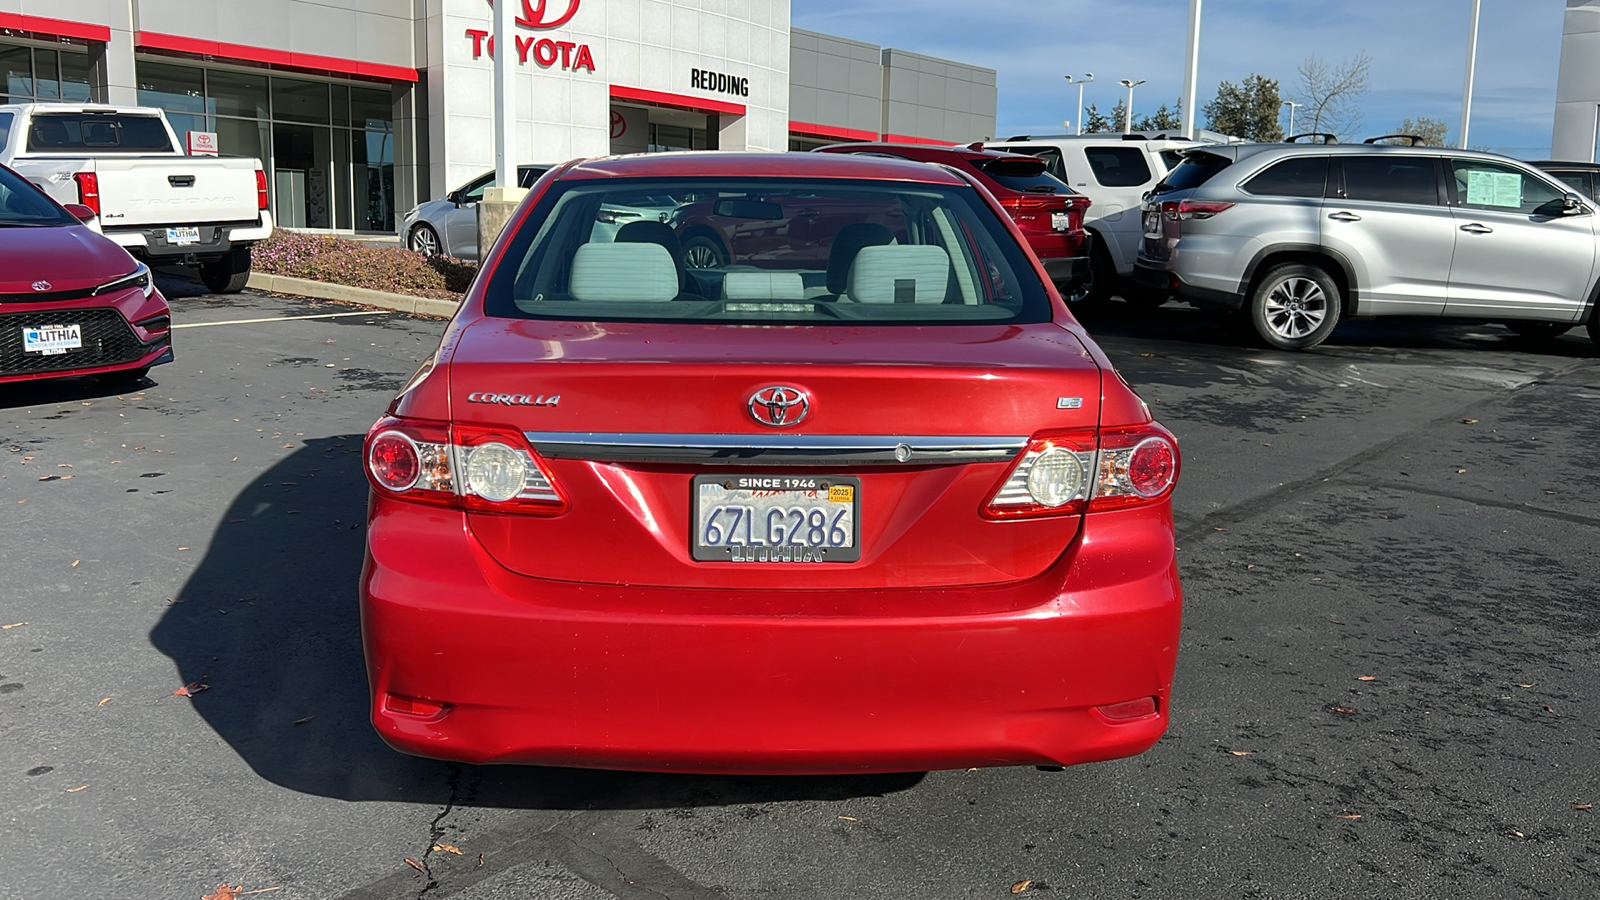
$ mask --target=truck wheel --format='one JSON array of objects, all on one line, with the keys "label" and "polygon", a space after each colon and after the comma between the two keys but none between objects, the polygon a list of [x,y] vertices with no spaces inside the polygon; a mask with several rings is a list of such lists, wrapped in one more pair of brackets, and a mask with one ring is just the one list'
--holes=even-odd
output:
[{"label": "truck wheel", "polygon": [[1268,345],[1281,350],[1304,350],[1317,346],[1329,337],[1337,324],[1341,312],[1342,296],[1336,282],[1318,265],[1289,263],[1275,266],[1259,279],[1250,297],[1248,309],[1249,319],[1257,334]]},{"label": "truck wheel", "polygon": [[220,259],[202,263],[199,269],[200,276],[208,291],[219,294],[231,294],[238,293],[246,287],[252,263],[249,246],[236,246],[231,249],[228,255]]}]

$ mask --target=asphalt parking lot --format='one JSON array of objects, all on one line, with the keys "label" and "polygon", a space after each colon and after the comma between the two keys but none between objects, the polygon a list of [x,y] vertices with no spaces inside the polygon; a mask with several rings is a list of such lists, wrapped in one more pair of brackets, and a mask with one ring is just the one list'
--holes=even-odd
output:
[{"label": "asphalt parking lot", "polygon": [[1497,325],[1350,323],[1316,352],[1292,355],[1253,348],[1183,306],[1136,319],[1112,314],[1089,319],[1090,329],[1182,444],[1186,463],[1176,502],[1187,613],[1169,735],[1143,757],[1056,771],[1016,768],[845,778],[724,778],[461,766],[396,755],[369,728],[355,598],[366,493],[360,437],[439,336],[443,322],[248,293],[224,300],[164,281],[174,305],[176,360],[132,392],[81,381],[0,387],[0,507],[6,510],[0,602],[0,897],[200,898],[225,883],[278,898],[983,898],[1035,893],[1061,898],[1567,898],[1600,894],[1597,766],[1600,500],[1600,356],[1580,330],[1546,345],[1519,340]]}]

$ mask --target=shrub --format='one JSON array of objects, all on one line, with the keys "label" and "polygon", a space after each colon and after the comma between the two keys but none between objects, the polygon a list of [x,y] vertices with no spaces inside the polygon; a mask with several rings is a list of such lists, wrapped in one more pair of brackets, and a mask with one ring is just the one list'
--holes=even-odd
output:
[{"label": "shrub", "polygon": [[383,291],[441,299],[459,300],[478,271],[476,264],[448,257],[427,257],[400,247],[370,247],[336,235],[310,234],[278,229],[266,240],[252,246],[252,266],[255,271]]}]

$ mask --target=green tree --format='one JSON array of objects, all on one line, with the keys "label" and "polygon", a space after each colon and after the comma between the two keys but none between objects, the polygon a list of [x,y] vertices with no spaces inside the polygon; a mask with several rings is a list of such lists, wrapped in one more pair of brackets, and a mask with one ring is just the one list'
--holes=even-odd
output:
[{"label": "green tree", "polygon": [[1109,122],[1110,126],[1107,131],[1118,132],[1123,132],[1125,129],[1124,123],[1126,118],[1127,107],[1124,101],[1119,99],[1110,112],[1109,117]]},{"label": "green tree", "polygon": [[[1405,118],[1393,133],[1420,137],[1424,146],[1443,147],[1448,145],[1450,129],[1445,121],[1420,116],[1416,120]],[[1383,143],[1409,143],[1401,139],[1390,139]]]},{"label": "green tree", "polygon": [[1120,123],[1114,125],[1107,116],[1099,111],[1095,103],[1090,103],[1084,114],[1084,123],[1083,132],[1088,133],[1108,133],[1120,127]]},{"label": "green tree", "polygon": [[1225,80],[1219,84],[1215,98],[1203,107],[1209,130],[1252,141],[1271,142],[1282,140],[1284,135],[1279,123],[1281,100],[1278,81],[1253,72],[1238,85]]},{"label": "green tree", "polygon": [[1155,113],[1135,118],[1134,123],[1134,130],[1147,133],[1174,132],[1182,127],[1181,113],[1182,109],[1181,99],[1171,107],[1163,103]]}]

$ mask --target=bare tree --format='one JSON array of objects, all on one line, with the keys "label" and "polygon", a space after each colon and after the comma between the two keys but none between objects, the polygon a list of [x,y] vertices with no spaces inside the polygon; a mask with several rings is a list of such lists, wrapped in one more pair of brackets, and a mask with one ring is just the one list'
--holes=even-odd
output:
[{"label": "bare tree", "polygon": [[[1414,120],[1408,117],[1393,132],[1402,135],[1410,135],[1420,138],[1423,146],[1444,147],[1448,146],[1449,126],[1446,122],[1424,116]],[[1402,143],[1404,139],[1390,139],[1382,143]]]},{"label": "bare tree", "polygon": [[1298,67],[1301,95],[1306,99],[1302,119],[1311,132],[1324,132],[1344,136],[1354,131],[1361,123],[1360,97],[1368,90],[1371,57],[1363,52],[1334,66],[1315,54],[1306,58]]}]

